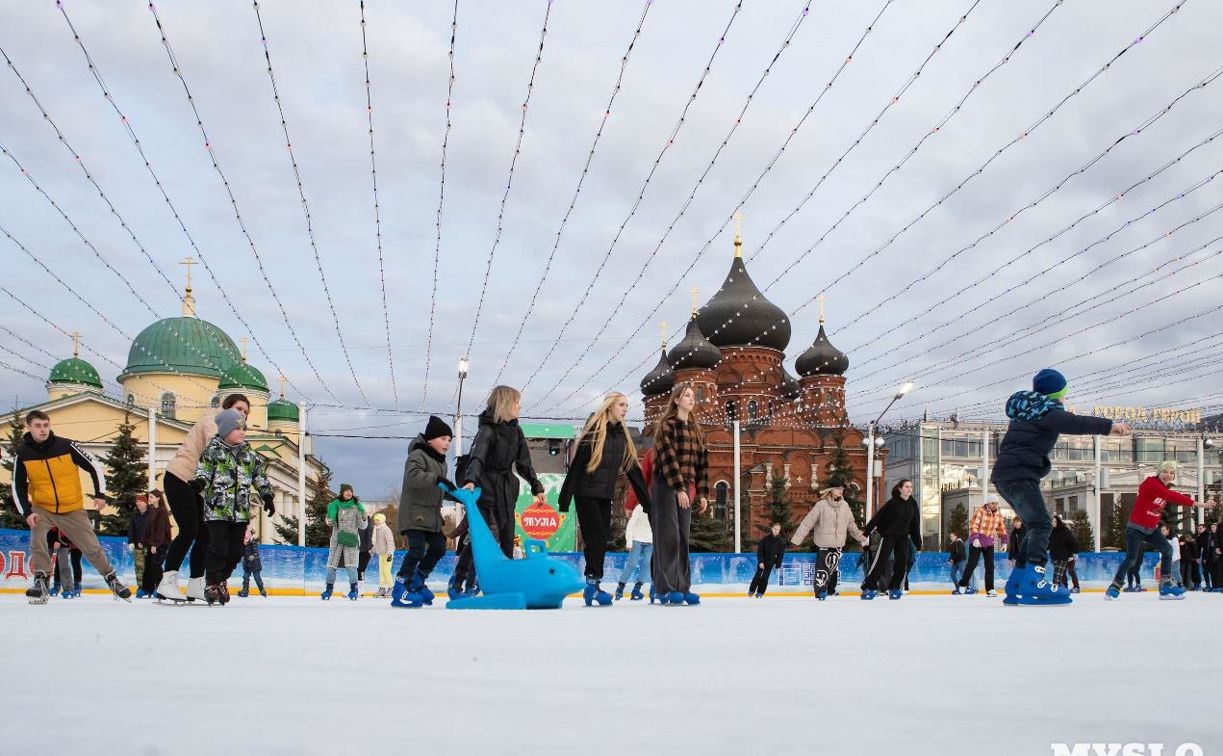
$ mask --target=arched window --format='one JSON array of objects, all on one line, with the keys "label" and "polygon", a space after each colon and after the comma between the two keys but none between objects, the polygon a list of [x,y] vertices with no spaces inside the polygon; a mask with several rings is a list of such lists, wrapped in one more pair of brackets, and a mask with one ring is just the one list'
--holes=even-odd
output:
[{"label": "arched window", "polygon": [[164,392],[161,397],[161,415],[172,419],[176,417],[176,396],[171,392]]},{"label": "arched window", "polygon": [[210,401],[210,408],[219,408],[221,403],[220,394],[215,394]]},{"label": "arched window", "polygon": [[703,386],[698,385],[695,390],[695,398],[698,403],[705,401],[705,391]]},{"label": "arched window", "polygon": [[749,424],[758,421],[758,403],[754,400],[750,400],[747,407]]},{"label": "arched window", "polygon": [[735,401],[728,401],[725,406],[726,420],[728,425],[733,424],[737,417],[737,409]]},{"label": "arched window", "polygon": [[775,403],[773,400],[769,400],[767,404],[767,414],[768,418],[773,419],[775,412]]},{"label": "arched window", "polygon": [[128,393],[126,399],[126,401],[128,408],[135,408],[135,399],[134,394]]},{"label": "arched window", "polygon": [[714,517],[725,520],[728,506],[730,489],[729,485],[726,481],[719,481],[715,486]]}]

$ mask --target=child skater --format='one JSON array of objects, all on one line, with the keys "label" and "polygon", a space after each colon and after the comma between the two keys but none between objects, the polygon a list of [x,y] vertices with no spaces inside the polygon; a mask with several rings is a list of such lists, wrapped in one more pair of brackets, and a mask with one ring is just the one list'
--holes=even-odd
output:
[{"label": "child skater", "polygon": [[243,570],[242,587],[237,596],[245,598],[249,595],[250,580],[253,578],[261,596],[268,597],[261,575],[262,566],[259,550],[259,540],[253,528],[249,528],[246,533],[242,561]]},{"label": "child skater", "polygon": [[628,409],[627,396],[618,392],[610,392],[587,422],[581,433],[575,454],[560,492],[559,507],[562,513],[568,513],[571,501],[576,500],[578,522],[584,545],[586,587],[583,596],[586,605],[610,606],[613,597],[601,589],[605,557],[611,529],[611,508],[619,475],[625,475],[639,501],[648,509],[650,502],[634,444],[625,421]]},{"label": "child skater", "polygon": [[392,606],[400,608],[417,608],[433,602],[434,595],[425,584],[432,571],[445,552],[445,540],[441,510],[444,493],[438,484],[445,484],[449,490],[454,487],[446,478],[446,456],[452,441],[453,430],[439,417],[430,416],[425,431],[410,444],[404,472],[398,511],[398,526],[406,541],[407,550],[391,592]]}]

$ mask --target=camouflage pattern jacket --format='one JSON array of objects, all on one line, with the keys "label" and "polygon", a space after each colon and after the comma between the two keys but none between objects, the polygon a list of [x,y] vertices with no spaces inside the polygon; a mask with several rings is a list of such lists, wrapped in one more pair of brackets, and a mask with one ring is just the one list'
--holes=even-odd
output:
[{"label": "camouflage pattern jacket", "polygon": [[253,508],[273,499],[273,492],[268,481],[266,463],[246,442],[234,448],[226,445],[219,436],[214,436],[202,453],[192,483],[194,488],[202,492],[204,503],[204,520],[209,521],[248,522]]}]

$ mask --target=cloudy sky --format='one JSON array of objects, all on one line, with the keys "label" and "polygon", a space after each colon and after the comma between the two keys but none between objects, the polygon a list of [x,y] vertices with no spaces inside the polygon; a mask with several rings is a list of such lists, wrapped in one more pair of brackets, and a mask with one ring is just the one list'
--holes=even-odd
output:
[{"label": "cloudy sky", "polygon": [[[365,3],[386,305],[377,244],[358,3],[250,2],[160,3],[155,8],[245,226],[240,225],[147,4],[65,1],[62,5],[0,0],[0,46],[11,63],[0,75],[0,215],[3,285],[56,325],[80,332],[110,391],[125,360],[131,337],[158,317],[177,315],[185,255],[202,256],[210,270],[195,269],[198,312],[236,338],[251,337],[250,360],[273,380],[280,369],[290,378],[289,399],[310,401],[318,451],[340,477],[380,490],[397,482],[405,440],[342,439],[325,434],[408,436],[424,426],[420,411],[453,413],[458,358],[471,353],[463,406],[474,409],[496,380],[524,388],[524,405],[535,417],[581,417],[606,389],[634,389],[656,360],[662,320],[674,336],[687,316],[691,286],[706,300],[724,280],[732,255],[729,218],[741,206],[748,270],[770,299],[794,317],[788,365],[816,336],[819,292],[826,294],[829,337],[850,356],[849,411],[858,423],[873,418],[904,379],[918,386],[889,416],[998,417],[1002,399],[1042,366],[1059,365],[1071,378],[1076,403],[1219,408],[1223,402],[1215,371],[1223,258],[1222,168],[1223,88],[1218,38],[1223,6],[1205,0],[1146,2],[764,2],[458,1],[449,135],[445,125],[453,2]],[[72,347],[54,328],[0,292],[0,394],[21,405],[40,401],[47,367]],[[261,41],[260,19],[313,231],[313,246]],[[106,98],[67,22],[71,21],[113,101]],[[17,240],[69,288],[62,286],[11,239]],[[445,138],[444,204],[437,226]]]}]

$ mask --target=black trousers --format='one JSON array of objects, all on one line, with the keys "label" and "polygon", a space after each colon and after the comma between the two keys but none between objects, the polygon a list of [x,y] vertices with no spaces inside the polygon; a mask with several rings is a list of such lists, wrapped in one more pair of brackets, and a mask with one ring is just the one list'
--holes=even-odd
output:
[{"label": "black trousers", "polygon": [[610,537],[611,515],[611,500],[582,497],[575,497],[578,524],[583,540],[585,563],[585,576],[590,579],[599,580],[603,578],[605,558]]},{"label": "black trousers", "polygon": [[242,558],[245,534],[248,522],[210,521],[206,523],[209,536],[205,577],[207,585],[215,585],[227,581]]},{"label": "black trousers", "polygon": [[909,551],[909,540],[907,536],[884,536],[880,547],[865,581],[865,589],[870,590],[877,590],[880,580],[887,565],[885,561],[891,555],[892,561],[890,578],[888,585],[888,590],[899,590],[905,577]]},{"label": "black trousers", "polygon": [[162,565],[166,557],[167,546],[162,546],[154,553],[150,547],[144,547],[144,570],[140,588],[147,593],[153,593],[160,582],[163,572]]},{"label": "black trousers", "polygon": [[984,547],[970,546],[969,557],[959,584],[960,588],[967,588],[972,580],[979,559],[984,558],[985,586],[986,591],[994,590],[994,572],[995,568],[994,547],[990,546]]},{"label": "black trousers", "polygon": [[358,566],[359,580],[364,580],[366,570],[371,560],[371,551],[362,551],[359,553]]},{"label": "black trousers", "polygon": [[414,573],[420,574],[422,582],[427,579],[445,552],[445,537],[443,533],[418,530],[406,530],[401,532],[405,537],[407,545],[407,552],[399,570],[397,574],[406,581],[411,579]]},{"label": "black trousers", "polygon": [[164,481],[166,497],[178,528],[178,532],[169,547],[164,566],[165,571],[178,571],[190,549],[190,577],[196,578],[205,576],[210,530],[204,526],[202,497],[186,483],[168,471],[164,476]]},{"label": "black trousers", "polygon": [[766,592],[773,567],[772,565],[765,565],[762,569],[759,565],[749,587],[749,595],[759,594],[763,595]]},{"label": "black trousers", "polygon": [[1223,587],[1223,560],[1215,560],[1210,566],[1212,584],[1214,588],[1218,588]]},{"label": "black trousers", "polygon": [[1182,585],[1188,587],[1194,587],[1200,585],[1200,577],[1197,562],[1194,560],[1181,559],[1181,571]]},{"label": "black trousers", "polygon": [[826,548],[820,547],[817,552],[813,586],[814,590],[817,594],[822,590],[835,591],[842,552],[842,548]]}]

